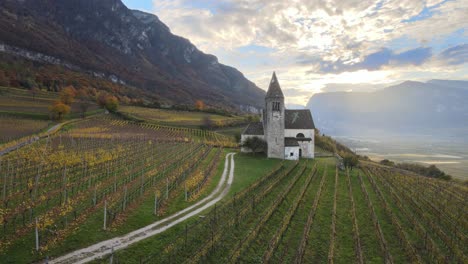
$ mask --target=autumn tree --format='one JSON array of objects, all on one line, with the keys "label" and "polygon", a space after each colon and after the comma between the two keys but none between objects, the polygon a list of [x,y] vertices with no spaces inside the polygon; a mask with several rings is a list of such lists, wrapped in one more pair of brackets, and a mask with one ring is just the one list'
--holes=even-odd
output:
[{"label": "autumn tree", "polygon": [[49,110],[52,114],[52,118],[58,120],[62,120],[64,116],[70,112],[70,106],[67,105],[61,101],[55,101],[52,106],[49,107]]},{"label": "autumn tree", "polygon": [[97,102],[100,107],[104,108],[106,103],[106,101],[107,93],[103,92],[102,92],[97,95]]},{"label": "autumn tree", "polygon": [[118,107],[118,99],[114,96],[103,92],[98,96],[97,101],[98,105],[110,111],[116,111]]},{"label": "autumn tree", "polygon": [[115,96],[111,95],[109,95],[108,97],[107,95],[105,106],[109,111],[115,112],[117,110],[118,106],[118,100]]},{"label": "autumn tree", "polygon": [[195,103],[195,108],[200,111],[204,110],[205,106],[204,102],[200,100],[197,100]]},{"label": "autumn tree", "polygon": [[67,105],[71,105],[74,101],[75,97],[77,93],[73,86],[69,86],[62,89],[62,91],[60,93],[60,101]]}]

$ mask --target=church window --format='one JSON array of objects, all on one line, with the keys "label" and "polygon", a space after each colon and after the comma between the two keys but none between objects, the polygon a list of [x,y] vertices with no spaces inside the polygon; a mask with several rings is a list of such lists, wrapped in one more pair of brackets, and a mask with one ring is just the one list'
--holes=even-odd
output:
[{"label": "church window", "polygon": [[272,105],[272,110],[275,111],[280,111],[280,102],[273,102]]},{"label": "church window", "polygon": [[304,138],[305,137],[303,133],[298,133],[296,136],[296,138]]},{"label": "church window", "polygon": [[290,152],[290,153],[291,158],[294,154],[293,152]]}]

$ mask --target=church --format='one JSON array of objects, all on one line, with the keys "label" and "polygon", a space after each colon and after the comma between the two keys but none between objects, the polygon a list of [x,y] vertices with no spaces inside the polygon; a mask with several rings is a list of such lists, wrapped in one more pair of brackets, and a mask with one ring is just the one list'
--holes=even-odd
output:
[{"label": "church", "polygon": [[[241,135],[241,144],[248,138],[253,137],[258,137],[264,139],[267,144],[267,157],[273,158],[293,160],[297,160],[301,158],[314,158],[314,133],[315,127],[310,110],[289,110],[285,108],[284,96],[275,73],[274,72],[265,98],[265,107],[262,112],[261,122],[253,122],[248,125]],[[241,152],[249,152],[249,149],[242,147]]]}]

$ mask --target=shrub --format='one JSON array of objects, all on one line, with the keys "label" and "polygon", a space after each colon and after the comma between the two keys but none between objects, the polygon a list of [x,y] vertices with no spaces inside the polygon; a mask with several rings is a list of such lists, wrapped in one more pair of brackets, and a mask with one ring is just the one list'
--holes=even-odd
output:
[{"label": "shrub", "polygon": [[380,164],[393,167],[395,166],[395,163],[387,159],[385,159],[381,161],[380,160]]},{"label": "shrub", "polygon": [[249,149],[254,153],[258,153],[265,152],[267,147],[267,145],[266,141],[258,137],[249,137],[243,142],[241,146]]},{"label": "shrub", "polygon": [[350,169],[351,170],[358,165],[359,161],[357,156],[355,155],[350,154],[346,154],[343,158],[343,163],[345,167]]}]

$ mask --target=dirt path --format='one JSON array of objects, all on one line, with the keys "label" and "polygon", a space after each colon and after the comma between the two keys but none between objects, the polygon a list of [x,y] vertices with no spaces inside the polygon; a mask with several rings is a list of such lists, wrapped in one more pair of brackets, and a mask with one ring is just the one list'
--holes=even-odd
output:
[{"label": "dirt path", "polygon": [[132,244],[163,232],[175,225],[182,222],[187,219],[196,215],[212,206],[226,196],[232,184],[234,176],[234,157],[235,153],[230,153],[226,155],[224,169],[221,179],[214,191],[210,195],[193,205],[166,218],[122,236],[97,243],[86,248],[74,251],[50,261],[50,263],[84,263],[101,258],[117,250],[125,248]]}]

